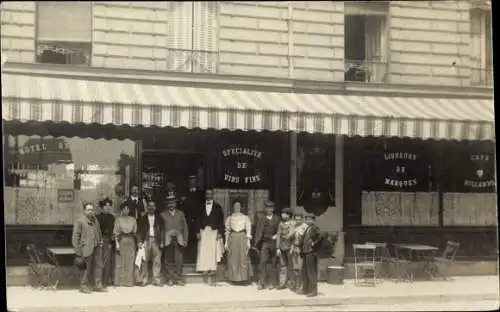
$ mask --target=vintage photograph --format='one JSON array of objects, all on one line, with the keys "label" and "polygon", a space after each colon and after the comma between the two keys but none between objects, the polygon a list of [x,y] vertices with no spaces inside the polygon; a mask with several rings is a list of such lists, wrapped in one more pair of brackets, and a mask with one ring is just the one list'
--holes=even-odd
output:
[{"label": "vintage photograph", "polygon": [[456,311],[497,310],[500,306],[499,254],[495,120],[493,93],[493,10],[500,2],[486,0],[372,1],[4,1],[0,4],[4,232],[6,275],[6,311],[23,312],[154,312],[211,312]]}]

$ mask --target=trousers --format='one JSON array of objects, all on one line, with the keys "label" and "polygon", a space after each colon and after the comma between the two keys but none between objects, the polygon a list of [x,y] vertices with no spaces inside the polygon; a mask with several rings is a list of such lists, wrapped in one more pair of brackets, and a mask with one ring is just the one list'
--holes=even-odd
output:
[{"label": "trousers", "polygon": [[182,276],[183,270],[182,271],[183,263],[183,247],[178,242],[176,237],[173,237],[169,245],[164,248],[164,256],[166,276],[167,280],[173,281],[173,282],[182,280]]},{"label": "trousers", "polygon": [[152,268],[153,278],[152,276],[153,283],[158,284],[161,282],[161,251],[158,243],[154,237],[149,237],[144,241],[145,255],[145,260],[142,266],[141,271],[142,279],[143,283],[147,284],[149,277],[149,263],[152,262]]},{"label": "trousers", "polygon": [[317,286],[318,282],[318,259],[316,253],[305,253],[303,258],[304,262],[303,263],[304,267],[302,271],[303,288],[304,294],[317,294],[318,288]]},{"label": "trousers", "polygon": [[293,269],[292,258],[290,254],[290,250],[286,249],[288,250],[281,250],[280,257],[280,262],[282,275],[284,275],[283,281],[281,284],[285,286],[290,284],[292,279]]},{"label": "trousers", "polygon": [[263,242],[260,252],[259,265],[259,283],[264,286],[267,285],[278,286],[277,265],[276,244],[271,242]]},{"label": "trousers", "polygon": [[83,290],[83,288],[89,288],[90,284],[90,280],[93,279],[94,285],[97,289],[102,287],[102,262],[101,247],[95,247],[93,253],[88,257],[84,258],[86,265],[85,270],[82,270],[80,277],[80,286]]}]

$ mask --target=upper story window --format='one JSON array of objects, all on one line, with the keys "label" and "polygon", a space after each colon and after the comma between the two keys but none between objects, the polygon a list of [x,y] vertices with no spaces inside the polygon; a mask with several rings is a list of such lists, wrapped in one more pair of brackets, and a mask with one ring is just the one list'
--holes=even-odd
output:
[{"label": "upper story window", "polygon": [[37,50],[37,62],[44,63],[59,64],[90,65],[92,42],[92,15],[91,2],[46,2],[42,1],[37,3],[37,36],[36,40]]},{"label": "upper story window", "polygon": [[387,75],[387,20],[389,7],[387,1],[367,2],[361,2],[345,2],[344,34],[345,44],[344,54],[345,60],[345,81],[372,82],[384,82]]},{"label": "upper story window", "polygon": [[479,85],[491,86],[493,77],[492,64],[492,33],[491,10],[479,8],[475,8],[470,10],[470,23],[471,45],[471,65],[472,75],[471,79],[472,84]]},{"label": "upper story window", "polygon": [[205,1],[196,1],[178,2],[170,1],[168,4],[169,17],[168,18],[168,51],[167,68],[170,70],[192,72],[204,72],[213,73],[217,72],[218,62],[218,36],[217,32],[218,12],[218,3],[215,1],[211,2]]}]

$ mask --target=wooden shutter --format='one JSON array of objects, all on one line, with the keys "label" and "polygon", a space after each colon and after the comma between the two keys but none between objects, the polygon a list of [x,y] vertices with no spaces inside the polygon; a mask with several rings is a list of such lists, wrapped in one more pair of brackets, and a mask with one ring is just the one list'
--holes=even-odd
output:
[{"label": "wooden shutter", "polygon": [[84,2],[76,1],[74,2],[37,2],[37,19],[38,41],[52,41],[75,42],[92,42],[92,17],[91,2]]},{"label": "wooden shutter", "polygon": [[193,2],[178,2],[170,1],[168,4],[168,26],[167,37],[168,43],[167,68],[170,70],[187,71],[191,71],[191,61],[193,46]]},{"label": "wooden shutter", "polygon": [[205,1],[196,1],[194,5],[193,36],[194,34],[193,50],[197,51],[194,62],[195,70],[199,72],[216,72],[217,64],[217,45],[218,41],[217,22],[218,3],[215,1],[211,2]]}]

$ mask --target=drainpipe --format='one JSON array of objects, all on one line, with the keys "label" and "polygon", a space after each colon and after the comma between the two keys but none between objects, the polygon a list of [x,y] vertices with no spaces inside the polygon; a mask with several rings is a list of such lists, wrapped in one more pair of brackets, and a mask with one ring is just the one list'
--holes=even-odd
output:
[{"label": "drainpipe", "polygon": [[[292,130],[290,133],[290,205],[291,209],[295,210],[297,205],[297,165],[296,167],[297,159],[297,135],[296,131],[298,120],[295,118],[290,118],[290,125],[292,126]],[[288,5],[288,69],[288,75],[289,79],[293,79],[293,23],[292,25],[293,17],[293,2],[289,2]]]}]

